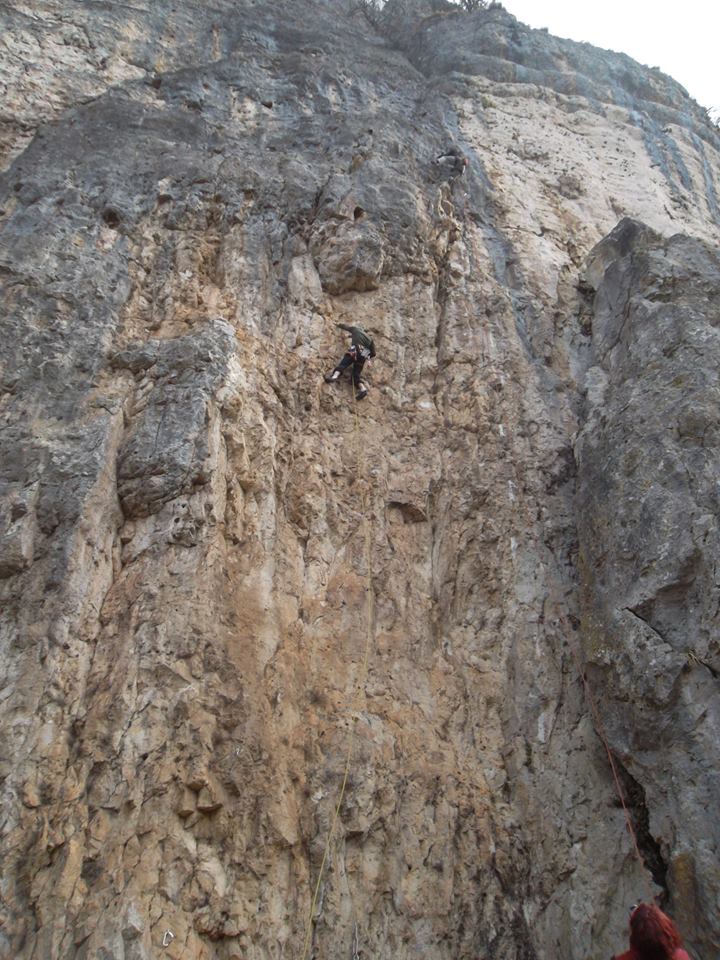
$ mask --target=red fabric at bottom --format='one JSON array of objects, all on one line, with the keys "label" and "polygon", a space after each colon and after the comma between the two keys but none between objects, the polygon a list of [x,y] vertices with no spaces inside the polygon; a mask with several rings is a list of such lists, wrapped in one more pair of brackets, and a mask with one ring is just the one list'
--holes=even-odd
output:
[{"label": "red fabric at bottom", "polygon": [[[616,955],[612,960],[641,960],[640,955],[631,947],[628,951],[620,955]],[[677,948],[673,954],[672,960],[690,960],[689,956],[685,950],[681,948]]]}]

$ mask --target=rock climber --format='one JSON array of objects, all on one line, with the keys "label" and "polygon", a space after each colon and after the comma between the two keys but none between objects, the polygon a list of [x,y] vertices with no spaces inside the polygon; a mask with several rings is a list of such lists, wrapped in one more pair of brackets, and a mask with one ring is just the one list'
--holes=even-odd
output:
[{"label": "rock climber", "polygon": [[681,946],[682,942],[680,935],[673,921],[654,904],[640,903],[631,908],[629,925],[630,939],[630,949],[623,954],[615,956],[612,960],[690,960],[689,956]]},{"label": "rock climber", "polygon": [[468,160],[460,151],[455,148],[451,149],[437,157],[435,162],[448,170],[451,177],[461,176],[465,171],[465,169],[468,165]]},{"label": "rock climber", "polygon": [[348,367],[352,366],[352,380],[355,390],[355,398],[359,400],[364,399],[368,393],[368,387],[361,379],[362,370],[366,361],[376,356],[375,346],[372,338],[360,327],[340,323],[336,325],[341,329],[347,331],[351,337],[351,345],[334,369],[323,378],[329,383],[338,380],[343,373]]}]

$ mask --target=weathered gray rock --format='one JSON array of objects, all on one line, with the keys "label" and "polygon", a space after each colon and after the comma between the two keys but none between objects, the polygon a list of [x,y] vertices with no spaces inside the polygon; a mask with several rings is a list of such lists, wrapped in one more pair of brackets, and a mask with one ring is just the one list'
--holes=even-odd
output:
[{"label": "weathered gray rock", "polygon": [[587,419],[577,441],[580,555],[583,598],[583,644],[603,705],[603,718],[615,750],[639,788],[649,814],[649,830],[657,849],[657,870],[671,891],[673,909],[692,920],[694,942],[702,956],[713,956],[720,942],[715,906],[718,887],[718,826],[714,800],[720,792],[720,643],[718,629],[718,481],[716,456],[720,415],[720,319],[714,292],[720,284],[720,254],[694,239],[679,235],[666,240],[634,221],[624,221],[590,255],[587,280],[595,289],[592,364],[588,370]]},{"label": "weathered gray rock", "polygon": [[[673,81],[620,57],[528,30],[503,11],[393,14],[393,37],[380,36],[358,11],[327,2],[164,2],[135,6],[6,3],[0,12],[4,106],[0,203],[3,349],[0,354],[1,950],[13,957],[299,957],[354,728],[349,776],[314,915],[314,956],[540,959],[605,957],[620,946],[631,899],[663,891],[691,945],[712,952],[717,881],[704,802],[716,787],[710,693],[717,661],[712,565],[715,557],[713,345],[719,155],[716,129]],[[579,620],[585,655],[602,693],[605,721],[624,769],[646,864],[635,862],[605,756],[578,683]],[[321,382],[345,344],[336,322],[362,322],[376,337],[370,397],[355,409],[348,386]],[[661,459],[646,521],[639,498],[610,515],[606,499],[652,479],[647,467],[613,454],[619,434]],[[469,171],[453,183],[433,161],[449,145],[464,150]],[[595,245],[626,215],[647,223]],[[667,386],[674,350],[684,381]],[[676,320],[677,279],[690,288]],[[639,434],[622,406],[637,400]]]},{"label": "weathered gray rock", "polygon": [[126,518],[146,516],[156,512],[161,504],[191,492],[194,488],[208,483],[216,465],[212,458],[212,403],[215,394],[227,381],[229,360],[234,350],[234,336],[231,326],[217,320],[208,330],[203,329],[197,334],[166,341],[155,341],[127,348],[115,355],[111,364],[117,369],[129,369],[139,378],[138,397],[132,411],[132,424],[123,441],[118,458],[118,494]]}]

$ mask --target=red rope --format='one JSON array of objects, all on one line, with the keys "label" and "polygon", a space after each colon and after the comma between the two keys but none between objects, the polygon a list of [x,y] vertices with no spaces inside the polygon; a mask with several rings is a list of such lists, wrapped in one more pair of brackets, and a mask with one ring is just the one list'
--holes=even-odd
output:
[{"label": "red rope", "polygon": [[633,847],[638,860],[643,869],[648,869],[640,851],[635,831],[612,753],[597,709],[596,702],[589,681],[580,661],[572,641],[568,638],[568,644],[578,673],[582,681],[586,700],[590,708],[596,732],[603,745],[608,758],[618,796],[624,812],[627,828],[632,840]]}]

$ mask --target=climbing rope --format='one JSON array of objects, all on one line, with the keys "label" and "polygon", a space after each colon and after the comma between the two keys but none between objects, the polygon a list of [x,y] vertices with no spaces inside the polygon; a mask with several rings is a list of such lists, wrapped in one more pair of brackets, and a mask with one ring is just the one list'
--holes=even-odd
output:
[{"label": "climbing rope", "polygon": [[[372,561],[369,524],[367,510],[367,493],[364,484],[360,492],[363,523],[366,571],[365,604],[366,637],[360,673],[356,683],[350,713],[351,723],[340,790],[329,829],[314,890],[307,922],[302,955],[302,960],[307,960],[312,941],[316,911],[324,873],[346,791],[352,760],[355,738],[356,724],[360,707],[366,696],[366,684],[373,638],[374,610],[374,595],[372,587]],[[360,477],[361,449],[361,429],[355,388],[353,383],[354,411],[354,431],[356,459],[355,477]]]},{"label": "climbing rope", "polygon": [[640,850],[635,830],[612,752],[597,707],[587,673],[583,668],[573,642],[569,639],[571,627],[568,623],[568,645],[578,673],[582,682],[586,701],[590,709],[596,732],[606,752],[611,770],[616,791],[625,816],[627,828],[631,838],[634,852],[643,870],[648,870]]}]

